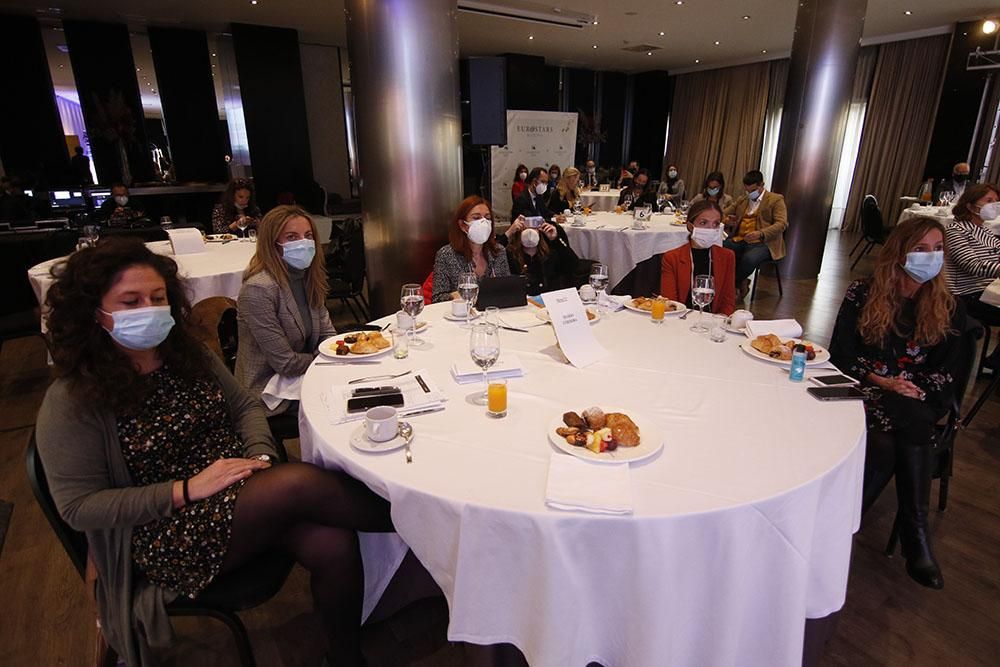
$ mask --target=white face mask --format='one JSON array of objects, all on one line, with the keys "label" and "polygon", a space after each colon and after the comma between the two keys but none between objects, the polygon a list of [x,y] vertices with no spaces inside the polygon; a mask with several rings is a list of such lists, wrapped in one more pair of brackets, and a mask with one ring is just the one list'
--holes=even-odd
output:
[{"label": "white face mask", "polygon": [[521,245],[526,248],[533,248],[538,246],[540,239],[539,233],[536,229],[530,228],[522,230],[520,238]]},{"label": "white face mask", "polygon": [[699,227],[694,227],[691,234],[692,244],[697,248],[709,248],[715,245],[722,246],[722,226],[713,228]]},{"label": "white face mask", "polygon": [[519,172],[518,175],[518,179],[523,181],[524,180],[525,180],[527,176],[527,172]]},{"label": "white face mask", "polygon": [[123,196],[115,196],[114,199],[118,205],[123,207],[127,205],[129,199],[127,195]]},{"label": "white face mask", "polygon": [[481,245],[487,242],[492,232],[492,225],[490,221],[484,218],[481,218],[476,220],[468,221],[468,228],[466,232],[469,239],[473,243]]},{"label": "white face mask", "polygon": [[535,191],[537,195],[543,195],[547,191],[548,187],[547,183],[540,182],[535,185]]},{"label": "white face mask", "polygon": [[678,173],[676,170],[669,170],[668,173],[668,177],[672,179],[677,177]]},{"label": "white face mask", "polygon": [[984,221],[992,221],[1000,217],[1000,202],[991,202],[982,206],[980,210],[979,217]]}]

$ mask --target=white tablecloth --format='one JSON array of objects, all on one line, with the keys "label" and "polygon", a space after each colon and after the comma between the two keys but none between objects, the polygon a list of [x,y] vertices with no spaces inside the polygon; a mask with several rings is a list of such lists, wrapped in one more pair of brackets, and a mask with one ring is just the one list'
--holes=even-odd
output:
[{"label": "white tablecloth", "polygon": [[612,189],[605,192],[595,191],[590,191],[581,193],[581,200],[584,206],[590,207],[595,212],[602,211],[613,212],[616,206],[620,196],[620,189]]},{"label": "white tablecloth", "polygon": [[[952,207],[920,206],[916,208],[908,207],[901,212],[897,222],[899,224],[913,217],[919,216],[934,217],[940,220],[942,224],[946,227],[954,221],[954,217],[950,212]],[[945,215],[938,214],[945,211]]]},{"label": "white tablecloth", "polygon": [[615,286],[641,261],[683,245],[688,239],[688,231],[684,225],[675,225],[676,217],[672,214],[657,214],[652,216],[645,230],[621,229],[631,225],[633,220],[632,212],[619,214],[600,212],[586,217],[586,227],[574,227],[568,224],[564,226],[573,249],[579,257],[599,261],[609,267],[610,289]]},{"label": "white tablecloth", "polygon": [[[236,299],[242,284],[242,274],[255,250],[256,245],[246,239],[227,243],[207,243],[205,252],[201,253],[173,256],[178,265],[180,273],[185,279],[192,305],[208,297],[223,296]],[[45,296],[53,281],[50,272],[51,267],[65,258],[57,258],[37,265],[28,270],[29,280],[40,304],[44,305]],[[169,255],[172,249],[168,240],[146,243],[150,249],[160,254]],[[42,317],[42,330],[45,331],[45,318]]]},{"label": "white tablecloth", "polygon": [[[495,421],[466,399],[482,385],[455,385],[447,371],[456,354],[466,353],[468,333],[442,317],[448,304],[434,304],[423,312],[430,325],[421,335],[429,343],[400,362],[387,357],[380,366],[312,366],[305,376],[299,417],[303,459],[328,467],[344,469],[390,500],[398,535],[363,535],[367,613],[372,609],[409,546],[446,594],[450,608],[449,640],[486,644],[509,642],[519,647],[531,665],[583,665],[595,660],[605,665],[800,665],[805,619],[827,616],[844,604],[852,540],[859,523],[865,431],[862,405],[856,402],[822,403],[805,394],[808,384],[792,384],[778,366],[749,357],[732,337],[721,345],[688,330],[691,318],[652,325],[647,316],[625,310],[602,318],[592,329],[611,357],[581,371],[560,362],[551,327],[532,328],[528,334],[501,331],[501,346],[517,353],[528,373],[509,382],[509,416]],[[593,405],[618,406],[655,422],[667,435],[662,453],[631,468],[634,515],[614,516],[552,510],[543,502],[551,447],[546,427],[554,417]],[[444,412],[409,418],[415,429],[412,465],[406,465],[402,451],[370,456],[351,449],[347,438],[357,424],[333,426],[323,401],[331,386],[350,378],[425,367],[450,399]]]}]

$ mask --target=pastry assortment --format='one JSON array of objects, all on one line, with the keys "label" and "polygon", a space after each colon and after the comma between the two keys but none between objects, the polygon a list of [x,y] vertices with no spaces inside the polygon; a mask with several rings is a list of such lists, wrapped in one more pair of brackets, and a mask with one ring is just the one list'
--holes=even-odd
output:
[{"label": "pastry assortment", "polygon": [[391,343],[378,331],[371,332],[361,332],[349,334],[342,339],[337,339],[335,354],[338,356],[345,356],[349,354],[370,354],[390,347]]},{"label": "pastry assortment", "polygon": [[568,444],[579,447],[583,447],[595,453],[614,451],[619,447],[637,447],[640,443],[640,433],[636,424],[624,413],[615,412],[605,413],[600,407],[591,407],[583,411],[582,415],[571,411],[562,416],[563,426],[556,429],[556,434],[565,439]]},{"label": "pastry assortment", "polygon": [[[636,297],[631,300],[631,303],[634,308],[647,312],[651,312],[653,303],[656,299],[645,297]],[[666,312],[673,312],[680,309],[678,303],[669,300],[666,304]]]},{"label": "pastry assortment", "polygon": [[[758,336],[751,341],[751,346],[756,350],[772,358],[787,361],[791,361],[793,349],[799,343],[794,340],[789,340],[783,341],[777,336],[772,334]],[[811,343],[804,341],[800,342],[806,347],[807,360],[812,360],[816,358],[816,347]]]}]

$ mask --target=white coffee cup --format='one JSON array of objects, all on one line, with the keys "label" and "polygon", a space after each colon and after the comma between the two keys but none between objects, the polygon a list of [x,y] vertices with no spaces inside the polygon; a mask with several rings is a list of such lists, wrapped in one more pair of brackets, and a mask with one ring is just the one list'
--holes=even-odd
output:
[{"label": "white coffee cup", "polygon": [[397,311],[397,323],[399,328],[404,329],[411,329],[413,325],[413,318],[403,311]]},{"label": "white coffee cup", "polygon": [[586,225],[585,219],[583,215],[576,215],[573,219],[572,226],[581,227]]},{"label": "white coffee cup", "polygon": [[452,315],[455,317],[467,317],[468,305],[465,300],[457,299],[451,302]]},{"label": "white coffee cup", "polygon": [[581,300],[585,303],[590,303],[594,302],[597,298],[597,294],[593,287],[588,284],[580,287],[579,289],[579,293]]},{"label": "white coffee cup", "polygon": [[398,435],[398,414],[396,408],[389,406],[377,406],[367,410],[364,419],[365,436],[372,442],[388,442]]},{"label": "white coffee cup", "polygon": [[752,321],[754,318],[753,314],[749,311],[745,310],[735,310],[729,319],[729,326],[734,329],[742,329],[746,326],[748,322]]}]

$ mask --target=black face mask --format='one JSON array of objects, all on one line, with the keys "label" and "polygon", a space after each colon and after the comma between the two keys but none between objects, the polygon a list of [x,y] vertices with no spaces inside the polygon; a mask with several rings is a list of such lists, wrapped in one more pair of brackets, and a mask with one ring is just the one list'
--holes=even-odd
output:
[{"label": "black face mask", "polygon": [[953,174],[953,181],[957,183],[963,183],[967,182],[969,178],[969,174]]}]

